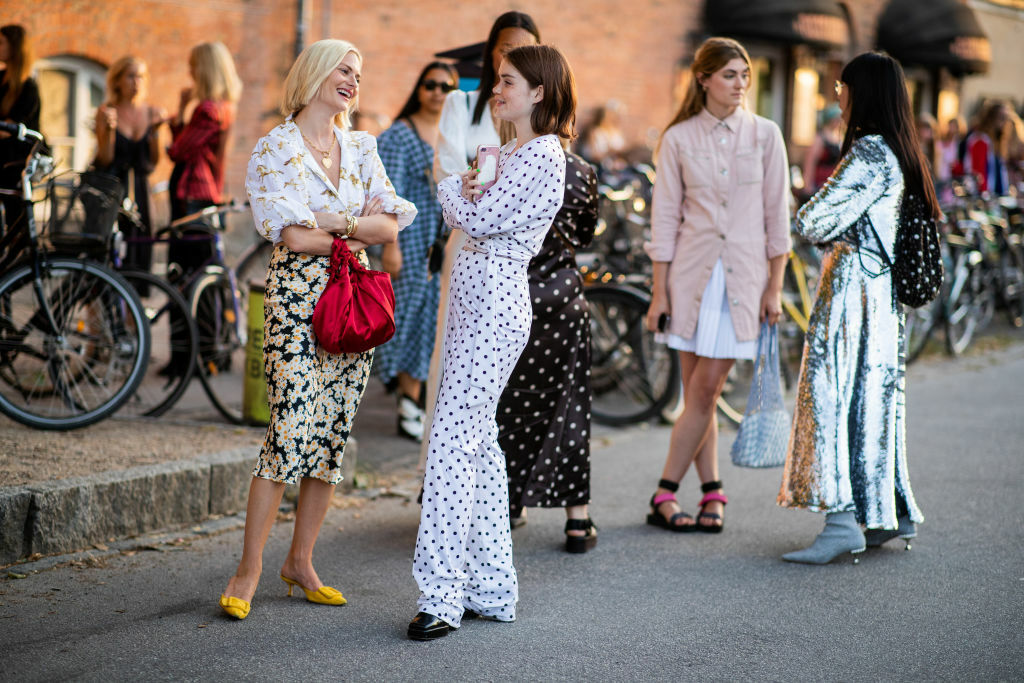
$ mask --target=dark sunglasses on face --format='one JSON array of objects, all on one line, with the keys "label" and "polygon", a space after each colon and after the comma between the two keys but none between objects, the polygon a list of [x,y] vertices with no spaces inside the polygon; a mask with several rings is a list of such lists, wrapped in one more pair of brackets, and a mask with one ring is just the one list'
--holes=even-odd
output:
[{"label": "dark sunglasses on face", "polygon": [[447,82],[439,82],[432,80],[425,80],[422,84],[425,89],[429,92],[431,92],[438,88],[445,94],[449,93],[456,89],[456,86]]}]

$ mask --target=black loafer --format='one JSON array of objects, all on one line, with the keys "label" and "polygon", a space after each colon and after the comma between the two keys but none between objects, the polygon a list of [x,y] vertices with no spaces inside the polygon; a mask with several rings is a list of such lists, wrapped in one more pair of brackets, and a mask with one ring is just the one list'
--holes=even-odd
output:
[{"label": "black loafer", "polygon": [[419,612],[410,623],[408,629],[408,638],[413,640],[424,641],[440,638],[446,636],[449,632],[457,629],[438,617],[424,612]]}]

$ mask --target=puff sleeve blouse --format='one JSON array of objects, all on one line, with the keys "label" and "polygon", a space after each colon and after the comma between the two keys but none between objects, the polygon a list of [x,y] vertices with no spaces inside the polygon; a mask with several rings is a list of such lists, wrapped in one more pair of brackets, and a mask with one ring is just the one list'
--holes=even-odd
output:
[{"label": "puff sleeve blouse", "polygon": [[257,230],[263,237],[274,243],[282,242],[281,233],[285,227],[292,225],[317,228],[314,212],[337,213],[358,216],[367,202],[376,197],[382,197],[384,213],[396,214],[400,230],[413,222],[417,210],[413,204],[397,195],[378,156],[376,140],[366,132],[334,130],[341,147],[340,176],[338,187],[334,187],[307,149],[297,125],[290,118],[257,142],[247,169],[246,186]]}]

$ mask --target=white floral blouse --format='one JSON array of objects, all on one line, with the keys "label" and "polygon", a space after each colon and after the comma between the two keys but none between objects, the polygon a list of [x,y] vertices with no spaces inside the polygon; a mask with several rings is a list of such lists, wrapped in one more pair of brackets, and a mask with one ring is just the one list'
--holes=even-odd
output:
[{"label": "white floral blouse", "polygon": [[376,140],[366,132],[334,130],[341,149],[339,188],[334,187],[305,145],[298,127],[290,117],[258,141],[248,164],[246,187],[258,232],[273,243],[282,242],[281,231],[290,224],[316,228],[315,212],[332,212],[358,216],[367,202],[374,197],[382,197],[384,212],[397,215],[399,230],[410,224],[416,215],[416,207],[396,194],[377,152]]}]

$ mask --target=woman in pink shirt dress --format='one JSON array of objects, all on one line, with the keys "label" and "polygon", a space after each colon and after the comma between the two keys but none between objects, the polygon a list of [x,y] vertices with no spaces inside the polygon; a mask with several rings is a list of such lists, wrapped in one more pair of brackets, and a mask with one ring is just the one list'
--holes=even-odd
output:
[{"label": "woman in pink shirt dress", "polygon": [[[680,353],[686,410],[675,423],[662,476],[652,500],[647,523],[676,532],[721,532],[726,501],[718,475],[716,401],[736,359],[753,359],[761,320],[776,323],[781,313],[781,292],[785,263],[790,247],[786,151],[780,130],[772,121],[749,113],[743,106],[751,75],[750,58],[741,44],[728,38],[709,38],[698,50],[691,68],[693,78],[681,108],[662,136],[658,153],[652,212],[652,235],[646,249],[654,264],[654,286],[646,323],[650,330],[662,329],[657,338]],[[682,511],[674,495],[691,462],[695,464],[703,494],[696,518]]]}]

